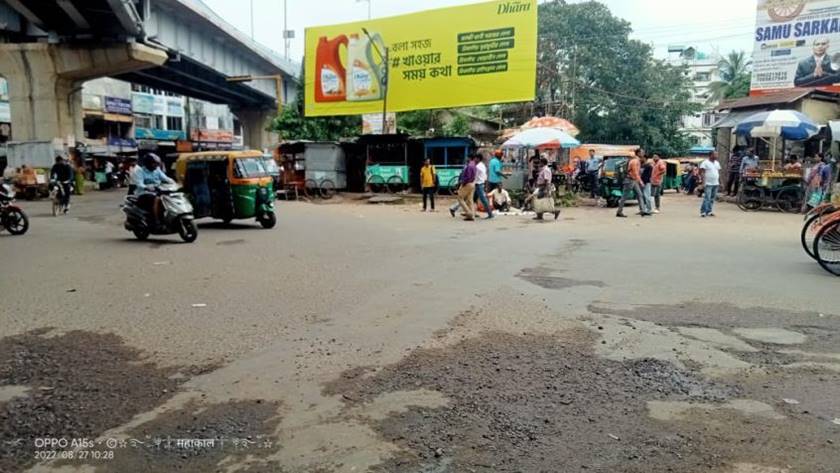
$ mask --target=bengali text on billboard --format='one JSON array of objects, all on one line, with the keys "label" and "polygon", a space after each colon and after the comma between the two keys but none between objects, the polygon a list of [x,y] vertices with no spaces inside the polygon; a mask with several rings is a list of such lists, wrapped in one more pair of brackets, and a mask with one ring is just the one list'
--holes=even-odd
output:
[{"label": "bengali text on billboard", "polygon": [[796,87],[805,88],[818,88],[840,93],[840,0],[758,0],[751,91],[751,95],[759,95],[778,90]]},{"label": "bengali text on billboard", "polygon": [[[384,78],[387,69],[387,111],[392,112],[533,100],[535,93],[537,38],[537,0],[495,1],[427,11],[406,15],[361,22],[306,29],[305,80],[305,115],[320,116],[382,113],[386,90]],[[387,68],[384,59],[387,45]]]}]

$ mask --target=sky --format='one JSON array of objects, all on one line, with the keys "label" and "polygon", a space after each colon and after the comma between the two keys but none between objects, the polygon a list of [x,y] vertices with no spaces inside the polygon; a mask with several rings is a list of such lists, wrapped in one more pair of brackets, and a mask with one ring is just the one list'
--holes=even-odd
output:
[{"label": "sky", "polygon": [[[666,58],[668,45],[694,46],[698,50],[710,53],[718,51],[723,55],[732,50],[752,51],[755,20],[756,0],[600,0],[612,10],[613,14],[630,22],[634,30],[632,37],[653,45],[657,57]],[[253,2],[254,20],[254,39],[281,54],[285,54],[282,34],[284,18],[284,0],[202,0],[224,19],[247,34],[251,33],[251,2]],[[368,2],[359,0],[286,0],[288,15],[288,29],[294,30],[296,38],[290,41],[289,59],[300,61],[303,55],[304,29],[308,27],[364,20],[368,18]],[[436,8],[474,3],[476,0],[370,0],[372,18],[391,16]]]}]

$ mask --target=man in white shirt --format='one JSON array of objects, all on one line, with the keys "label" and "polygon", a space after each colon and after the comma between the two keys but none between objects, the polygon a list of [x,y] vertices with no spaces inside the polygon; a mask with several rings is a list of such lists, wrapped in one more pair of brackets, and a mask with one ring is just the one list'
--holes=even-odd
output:
[{"label": "man in white shirt", "polygon": [[487,212],[487,219],[492,219],[494,216],[485,191],[485,186],[488,176],[488,171],[484,161],[483,155],[476,165],[475,189],[474,196],[474,201],[480,201],[482,205]]},{"label": "man in white shirt", "polygon": [[510,204],[511,202],[509,192],[503,188],[503,184],[499,183],[497,187],[488,195],[494,208],[501,212],[506,212],[510,211]]},{"label": "man in white shirt", "polygon": [[720,171],[721,167],[716,152],[712,151],[707,159],[700,164],[700,175],[704,183],[704,197],[701,209],[701,217],[705,217],[709,216],[714,217],[713,208],[720,184]]}]

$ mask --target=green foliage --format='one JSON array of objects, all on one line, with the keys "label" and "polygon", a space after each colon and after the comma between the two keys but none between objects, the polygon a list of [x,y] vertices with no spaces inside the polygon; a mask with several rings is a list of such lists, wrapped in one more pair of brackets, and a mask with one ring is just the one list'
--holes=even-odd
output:
[{"label": "green foliage", "polygon": [[[470,119],[460,111],[462,109],[449,109],[445,114],[438,110],[419,110],[400,113],[397,115],[398,119],[398,127],[399,131],[415,136],[425,136],[430,134],[429,131],[434,130],[431,135],[437,137],[468,136],[470,132]],[[446,120],[442,119],[443,115],[450,118]]]},{"label": "green foliage", "polygon": [[443,126],[443,132],[444,136],[467,136],[470,131],[470,121],[462,114],[458,113],[454,113],[451,121]]},{"label": "green foliage", "polygon": [[711,94],[709,98],[709,103],[716,103],[723,99],[730,99],[748,96],[751,83],[751,75],[749,69],[751,62],[747,57],[744,51],[731,51],[726,58],[721,60],[718,66],[720,71],[721,80],[711,83],[710,88]]},{"label": "green foliage", "polygon": [[[362,131],[361,116],[323,117],[305,117],[303,111],[304,101],[303,86],[299,86],[296,101],[284,107],[282,113],[272,120],[269,130],[278,133],[282,140],[296,140],[333,141],[357,135]],[[302,67],[299,83],[304,84],[304,68]]]},{"label": "green foliage", "polygon": [[680,130],[682,117],[698,111],[700,107],[691,102],[691,83],[684,68],[672,66],[654,59],[650,46],[629,38],[630,23],[614,16],[605,5],[593,1],[570,4],[560,0],[540,4],[537,88],[538,96],[534,107],[513,109],[519,121],[541,114],[563,116],[572,120],[582,132],[577,138],[583,142],[597,142],[639,144],[651,150],[669,155],[680,154],[688,149],[690,143]]}]

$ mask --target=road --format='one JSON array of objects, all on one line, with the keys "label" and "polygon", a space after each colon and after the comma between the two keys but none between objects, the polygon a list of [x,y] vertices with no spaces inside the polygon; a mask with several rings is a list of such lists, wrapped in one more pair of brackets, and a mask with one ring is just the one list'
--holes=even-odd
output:
[{"label": "road", "polygon": [[[31,231],[21,238],[0,234],[3,262],[0,355],[0,471],[89,472],[161,471],[404,472],[657,472],[661,471],[738,473],[835,472],[840,461],[840,315],[837,281],[808,259],[798,244],[801,217],[770,212],[746,213],[722,203],[715,218],[701,219],[696,198],[667,194],[662,215],[616,219],[611,211],[587,206],[564,210],[558,221],[535,222],[521,215],[471,223],[452,219],[447,212],[421,213],[418,205],[367,205],[350,199],[328,203],[278,202],[279,224],[271,231],[245,221],[230,227],[204,221],[195,244],[180,244],[175,235],[138,243],[122,227],[118,192],[95,192],[76,198],[70,215],[52,218],[46,202],[23,202],[31,217]],[[44,444],[43,438],[91,440],[85,445]],[[215,444],[183,442],[176,439],[216,439]]]}]

